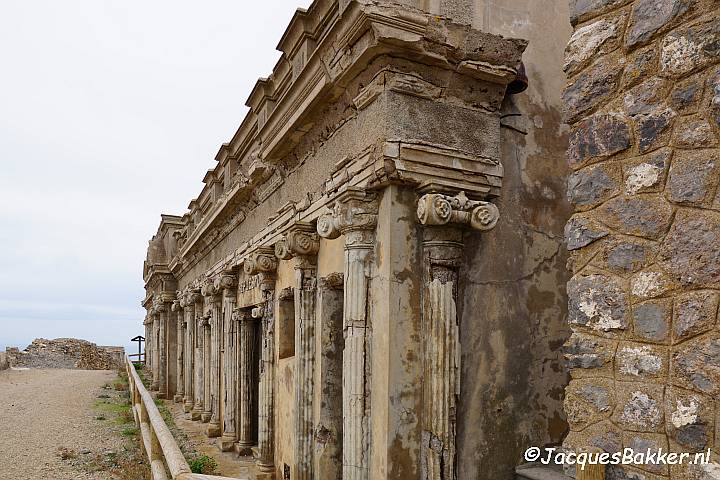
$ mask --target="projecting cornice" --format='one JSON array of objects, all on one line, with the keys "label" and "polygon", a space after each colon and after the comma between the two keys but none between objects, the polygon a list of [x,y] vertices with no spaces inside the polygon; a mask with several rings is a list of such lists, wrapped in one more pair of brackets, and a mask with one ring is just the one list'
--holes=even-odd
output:
[{"label": "projecting cornice", "polygon": [[[218,167],[204,175],[205,186],[182,219],[185,226],[177,236],[178,254],[168,261],[167,270],[179,278],[243,222],[253,211],[283,185],[288,175],[283,161],[302,142],[324,139],[305,139],[316,122],[319,109],[335,104],[348,91],[358,115],[384,94],[411,96],[487,115],[476,127],[488,132],[485,141],[468,146],[439,144],[391,129],[372,139],[364,152],[339,159],[320,191],[307,192],[306,204],[292,203],[268,221],[276,227],[253,236],[255,245],[260,238],[279,237],[287,225],[278,220],[288,215],[302,221],[314,221],[333,204],[335,197],[346,188],[377,189],[392,182],[414,186],[420,193],[439,193],[452,196],[463,190],[473,201],[499,196],[503,173],[498,148],[499,127],[495,119],[508,83],[515,79],[526,42],[481,32],[420,10],[381,1],[316,0],[308,10],[298,10],[278,45],[283,54],[270,75],[257,81],[246,102],[250,110],[232,139],[217,151]],[[239,247],[236,256],[243,256],[244,247]],[[234,259],[224,259],[221,264],[233,263]],[[358,76],[365,78],[358,89]],[[421,71],[432,71],[423,78]]]}]

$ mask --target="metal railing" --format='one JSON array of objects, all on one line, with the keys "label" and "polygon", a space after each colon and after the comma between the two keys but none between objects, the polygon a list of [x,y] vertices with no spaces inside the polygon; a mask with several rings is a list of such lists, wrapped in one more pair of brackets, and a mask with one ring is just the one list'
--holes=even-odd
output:
[{"label": "metal railing", "polygon": [[143,384],[131,360],[126,356],[126,366],[129,382],[129,389],[135,421],[141,433],[141,438],[150,463],[153,480],[234,480],[228,477],[193,474],[178,445],[168,427],[165,423],[152,397]]}]

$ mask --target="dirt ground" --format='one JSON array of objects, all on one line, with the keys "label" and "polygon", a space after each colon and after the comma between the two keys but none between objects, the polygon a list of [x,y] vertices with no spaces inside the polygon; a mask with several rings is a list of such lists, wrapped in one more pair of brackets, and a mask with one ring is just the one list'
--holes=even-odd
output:
[{"label": "dirt ground", "polygon": [[98,419],[98,412],[94,405],[104,390],[103,386],[112,383],[117,377],[117,373],[113,371],[55,370],[12,370],[0,371],[0,470],[5,478],[19,478],[31,480],[107,480],[112,477],[106,471],[88,472],[78,468],[76,459],[89,458],[113,458],[120,448],[117,436],[109,435],[107,425]]}]

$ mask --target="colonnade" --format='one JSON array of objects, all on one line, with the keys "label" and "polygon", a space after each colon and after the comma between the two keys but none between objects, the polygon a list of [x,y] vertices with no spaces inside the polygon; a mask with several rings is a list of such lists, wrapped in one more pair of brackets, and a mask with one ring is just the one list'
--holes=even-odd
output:
[{"label": "colonnade", "polygon": [[[295,465],[292,479],[307,480],[340,477],[345,480],[370,480],[373,445],[371,389],[374,348],[372,302],[373,283],[378,276],[377,243],[380,205],[376,193],[349,189],[338,196],[332,211],[313,222],[294,222],[272,246],[259,246],[247,253],[241,264],[176,293],[156,293],[145,321],[148,368],[157,395],[181,403],[191,419],[207,423],[207,437],[216,437],[219,449],[254,456],[259,471],[271,479],[278,470],[275,460],[276,448],[276,312],[282,299],[276,293],[278,263],[287,261],[296,274],[291,288],[294,307],[294,415],[292,428]],[[421,230],[422,273],[421,316],[422,407],[418,413],[423,435],[419,441],[422,478],[436,480],[455,479],[455,458],[456,414],[460,383],[459,321],[456,304],[463,247],[463,226],[486,231],[494,226],[499,214],[493,204],[469,200],[461,193],[453,197],[434,193],[421,195],[416,208]],[[321,237],[330,240],[344,237],[344,271],[318,280],[317,263]],[[326,355],[323,341],[316,340],[324,328],[335,328],[342,355]],[[323,435],[338,439],[328,458],[319,459],[318,437]],[[333,392],[341,393],[341,399],[325,398]],[[336,356],[341,365],[326,367]],[[323,294],[336,288],[341,296]],[[330,300],[339,305],[323,305]]]}]

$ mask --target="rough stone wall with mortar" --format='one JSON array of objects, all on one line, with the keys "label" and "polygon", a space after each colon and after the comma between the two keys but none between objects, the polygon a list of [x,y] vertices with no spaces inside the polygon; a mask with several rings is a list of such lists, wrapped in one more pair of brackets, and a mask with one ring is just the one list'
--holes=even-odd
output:
[{"label": "rough stone wall with mortar", "polygon": [[[697,452],[711,448],[716,462],[720,440],[720,330],[717,319],[720,283],[720,193],[718,187],[720,160],[720,3],[716,0],[571,0],[570,5],[574,31],[566,51],[565,69],[570,81],[564,93],[566,120],[571,127],[567,158],[573,173],[569,176],[567,194],[576,209],[565,230],[572,278],[568,284],[569,322],[574,332],[565,347],[572,378],[566,392],[565,407],[571,431],[565,441],[566,448],[597,447],[613,453],[626,448]],[[669,467],[660,465],[620,468],[611,467],[607,478],[686,479],[718,478],[718,464],[701,467]]]}]

